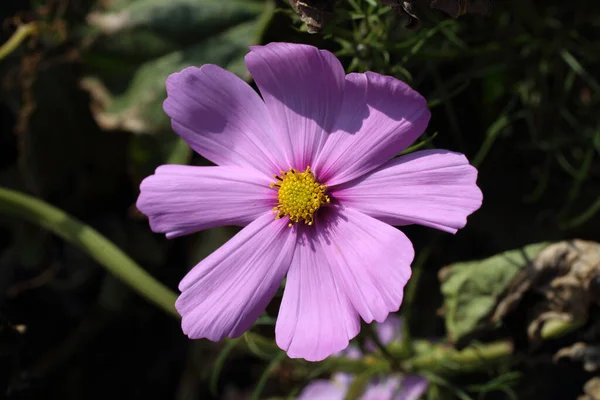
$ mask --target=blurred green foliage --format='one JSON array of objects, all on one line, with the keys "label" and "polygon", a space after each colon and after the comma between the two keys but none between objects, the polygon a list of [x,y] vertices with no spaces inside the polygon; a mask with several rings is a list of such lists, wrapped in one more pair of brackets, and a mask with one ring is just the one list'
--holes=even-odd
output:
[{"label": "blurred green foliage", "polygon": [[[249,46],[260,42],[265,23],[270,17],[271,10],[264,1],[246,0],[223,1],[219,0],[177,0],[168,2],[155,0],[125,0],[113,2],[110,6],[90,13],[87,18],[89,24],[83,40],[91,43],[86,52],[86,62],[91,72],[96,72],[103,83],[109,85],[109,91],[117,92],[107,102],[103,111],[96,116],[99,123],[107,128],[120,128],[139,133],[166,132],[170,130],[170,121],[162,110],[162,103],[166,97],[165,80],[171,74],[189,66],[198,66],[209,63],[217,64],[243,77],[248,76],[242,59]],[[117,84],[127,82],[124,91],[120,92]]]}]

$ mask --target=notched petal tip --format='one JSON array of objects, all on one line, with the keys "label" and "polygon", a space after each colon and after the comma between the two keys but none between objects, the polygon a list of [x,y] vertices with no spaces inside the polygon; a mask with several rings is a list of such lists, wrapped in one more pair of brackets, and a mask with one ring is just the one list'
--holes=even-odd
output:
[{"label": "notched petal tip", "polygon": [[[294,359],[303,359],[310,362],[319,362],[324,360],[331,356],[344,350],[349,346],[350,340],[346,340],[333,345],[329,345],[325,348],[290,349],[288,350],[283,349],[286,353],[289,358]],[[349,339],[354,338],[358,333],[358,331],[356,335]],[[278,346],[281,347],[278,342]]]},{"label": "notched petal tip", "polygon": [[201,67],[189,66],[177,72],[170,74],[167,78],[165,83],[167,94],[167,99],[164,100],[167,101],[169,95],[173,95],[174,91],[178,90],[180,85],[184,85],[186,81],[200,74]]},{"label": "notched petal tip", "polygon": [[277,52],[297,52],[301,50],[322,51],[321,50],[311,45],[301,43],[279,42],[272,42],[262,45],[257,45],[249,46],[250,52],[245,56],[248,57],[251,53],[259,54],[272,51]]},{"label": "notched petal tip", "polygon": [[[400,90],[406,95],[414,97],[415,101],[419,101],[423,107],[426,107],[426,99],[420,93],[415,90],[406,82],[392,76],[386,75],[371,71],[364,72],[364,74],[370,82],[379,86],[387,85],[389,87],[393,90],[396,91]],[[354,73],[352,74],[360,75],[360,73]]]},{"label": "notched petal tip", "polygon": [[213,64],[204,64],[200,67],[194,66],[190,66],[186,67],[179,71],[171,74],[167,77],[166,82],[167,90],[174,85],[185,83],[186,80],[196,78],[205,73],[213,72],[224,71],[220,66]]},{"label": "notched petal tip", "polygon": [[183,292],[176,301],[175,307],[181,318],[181,327],[182,331],[188,338],[193,340],[202,339],[206,339],[215,342],[219,342],[228,337],[228,332],[224,330],[206,329],[200,326],[197,321],[197,317],[195,317],[190,307],[185,305],[186,300],[183,300]]}]

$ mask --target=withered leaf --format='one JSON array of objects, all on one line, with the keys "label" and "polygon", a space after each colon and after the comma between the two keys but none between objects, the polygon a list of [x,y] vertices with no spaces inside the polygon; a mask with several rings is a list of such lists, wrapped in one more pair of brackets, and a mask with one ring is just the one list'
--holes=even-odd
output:
[{"label": "withered leaf", "polygon": [[471,337],[488,324],[488,317],[493,312],[498,299],[510,284],[513,279],[546,247],[548,243],[537,243],[520,248],[504,252],[482,260],[455,263],[442,269],[438,274],[441,284],[441,290],[444,297],[444,316],[449,339],[455,343],[466,344]]},{"label": "withered leaf", "polygon": [[[491,12],[492,4],[492,0],[381,0],[382,5],[391,7],[397,13],[408,18],[406,25],[407,29],[419,29],[420,23],[418,8],[424,7],[442,11],[455,18],[465,14],[474,14],[487,15]],[[324,29],[333,16],[336,0],[288,0],[291,6],[301,19],[307,25],[309,33],[317,33]]]},{"label": "withered leaf", "polygon": [[333,15],[336,0],[288,0],[291,6],[301,19],[306,25],[309,33],[316,33],[321,31],[327,24]]},{"label": "withered leaf", "polygon": [[527,311],[529,323],[527,329],[529,338],[535,343],[539,340],[546,325],[555,322],[570,322],[573,326],[584,323],[589,319],[589,309],[592,304],[600,304],[600,299],[597,288],[597,283],[600,278],[600,243],[577,240],[558,242],[541,251],[534,261],[516,276],[499,301],[491,318],[491,322],[498,322],[517,310],[526,293],[535,293],[538,300],[534,305],[529,305]]},{"label": "withered leaf", "polygon": [[408,21],[405,26],[406,28],[415,30],[420,27],[420,21],[415,12],[415,4],[414,0],[381,0],[383,5],[391,7],[395,12],[402,16],[408,16]]},{"label": "withered leaf", "polygon": [[577,400],[600,400],[600,377],[593,377],[585,383],[583,389],[585,394],[579,396]]},{"label": "withered leaf", "polygon": [[600,346],[588,344],[581,342],[577,342],[572,345],[559,350],[554,356],[552,361],[557,362],[563,359],[569,359],[573,361],[582,363],[585,371],[590,372],[594,372],[600,369]]},{"label": "withered leaf", "polygon": [[382,5],[390,6],[401,15],[406,15],[410,18],[406,26],[408,29],[417,29],[420,25],[418,14],[418,7],[427,6],[432,9],[439,10],[455,18],[465,14],[474,14],[487,15],[491,12],[492,4],[492,0],[382,0]]}]

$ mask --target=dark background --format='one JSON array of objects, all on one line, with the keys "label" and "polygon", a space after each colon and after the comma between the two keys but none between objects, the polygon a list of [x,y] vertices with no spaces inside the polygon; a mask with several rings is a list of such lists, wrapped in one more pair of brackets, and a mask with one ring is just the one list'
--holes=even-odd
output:
[{"label": "dark background", "polygon": [[[259,41],[286,41],[310,43],[338,52],[348,70],[373,70],[406,80],[429,100],[433,118],[424,137],[430,146],[463,152],[479,167],[479,184],[485,196],[482,208],[470,217],[467,227],[454,236],[419,227],[403,227],[419,254],[427,252],[411,309],[410,329],[416,337],[444,337],[443,320],[435,313],[442,303],[436,271],[451,262],[477,259],[531,243],[572,238],[599,239],[600,117],[599,109],[600,3],[592,1],[562,1],[496,0],[490,17],[469,15],[453,20],[440,12],[423,9],[420,31],[406,30],[404,19],[389,12],[371,17],[367,24],[349,18],[357,9],[374,10],[367,0],[339,3],[337,17],[324,34],[310,35],[298,29],[301,25],[284,2],[277,3],[280,10],[266,24]],[[10,216],[0,215],[0,397],[11,399],[187,399],[234,398],[233,392],[251,391],[262,374],[265,363],[252,355],[234,354],[225,362],[215,393],[210,393],[208,379],[221,345],[200,341],[191,343],[180,331],[179,322],[133,293],[85,255],[52,234]],[[164,284],[175,290],[179,280],[191,266],[230,237],[236,229],[223,228],[169,241],[150,232],[147,222],[134,207],[140,180],[168,158],[165,154],[173,145],[174,133],[139,133],[120,126],[108,130],[98,119],[98,104],[80,82],[92,72],[127,69],[106,57],[101,64],[98,49],[90,45],[85,16],[107,2],[3,0],[0,6],[0,43],[8,39],[19,24],[35,21],[46,28],[34,39],[26,40],[14,53],[0,61],[0,185],[30,193],[64,210],[100,231]],[[533,353],[523,347],[524,360],[514,360],[523,376],[515,386],[519,398],[576,399],[590,374],[573,365],[534,364],[528,361],[550,354],[555,342]],[[264,395],[284,395],[298,383],[281,371],[270,379]],[[476,375],[456,378],[459,388],[488,378]],[[128,84],[128,79],[107,73],[105,80],[115,87]],[[274,330],[268,324],[257,328],[268,337]],[[193,164],[206,163],[196,154],[188,161]],[[147,55],[133,54],[130,59],[143,60]],[[269,314],[276,317],[277,300]],[[453,399],[452,390],[443,393]]]}]

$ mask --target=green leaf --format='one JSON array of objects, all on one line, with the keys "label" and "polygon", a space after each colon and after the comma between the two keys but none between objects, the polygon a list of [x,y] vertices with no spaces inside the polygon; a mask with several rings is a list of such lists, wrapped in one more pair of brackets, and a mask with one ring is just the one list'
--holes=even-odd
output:
[{"label": "green leaf", "polygon": [[89,14],[88,20],[95,30],[87,33],[92,44],[86,56],[88,67],[99,75],[107,90],[90,90],[95,99],[101,97],[103,108],[95,113],[96,120],[104,129],[121,129],[139,133],[171,132],[170,121],[162,109],[162,103],[166,97],[165,82],[169,75],[189,66],[199,66],[209,63],[216,64],[243,77],[247,76],[243,60],[249,46],[258,43],[262,35],[263,28],[273,11],[263,0],[176,0],[167,2],[162,0],[122,0],[113,4],[111,8]]},{"label": "green leaf", "polygon": [[458,387],[442,377],[432,373],[424,373],[424,375],[431,384],[445,388],[451,391],[456,398],[462,400],[472,400],[474,399]]},{"label": "green leaf", "polygon": [[450,340],[455,342],[478,329],[493,310],[497,302],[497,298],[505,289],[518,272],[523,269],[548,243],[530,244],[522,248],[505,252],[483,260],[459,263],[454,264],[441,271],[440,278],[442,282],[441,289],[444,299],[445,317],[446,327]]},{"label": "green leaf", "polygon": [[160,56],[179,49],[199,43],[199,39],[217,35],[236,25],[254,20],[263,12],[264,2],[243,0],[174,0],[170,1],[158,0],[129,0],[115,2],[107,9],[91,13],[87,20],[94,29],[91,33],[104,36],[95,43],[95,51],[116,54],[132,59],[139,57],[150,58]]}]

